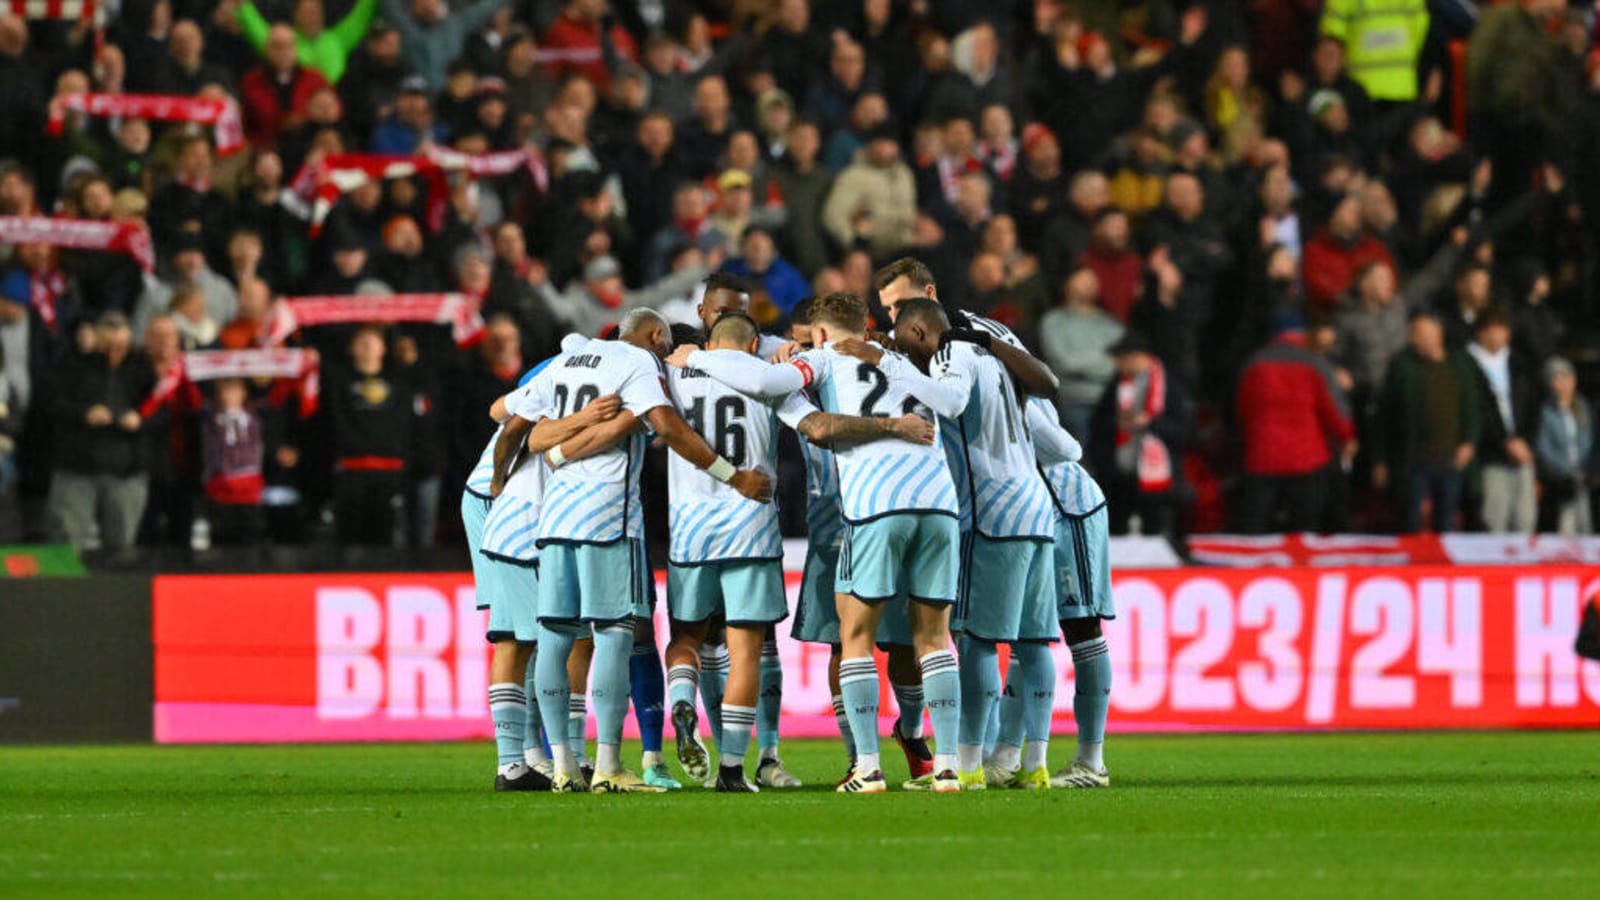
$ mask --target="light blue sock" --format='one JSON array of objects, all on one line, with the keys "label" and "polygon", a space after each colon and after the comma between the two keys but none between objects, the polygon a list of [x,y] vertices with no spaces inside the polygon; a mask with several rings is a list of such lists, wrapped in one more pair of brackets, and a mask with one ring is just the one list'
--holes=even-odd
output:
[{"label": "light blue sock", "polygon": [[537,647],[525,670],[523,687],[526,699],[526,726],[522,744],[525,760],[531,757],[535,762],[549,755],[543,741],[542,717],[539,709],[536,682]]},{"label": "light blue sock", "polygon": [[759,748],[763,751],[763,756],[770,755],[776,757],[780,741],[779,729],[783,692],[783,671],[776,641],[764,641],[760,659],[760,685],[757,706],[756,728]]},{"label": "light blue sock", "polygon": [[[576,760],[581,764],[587,764],[586,744],[587,718],[586,695],[580,691],[571,691],[569,695],[568,726],[568,744]],[[591,663],[591,682],[593,682],[592,667]]]},{"label": "light blue sock", "polygon": [[721,715],[722,699],[730,663],[727,647],[723,645],[703,645],[700,649],[700,692],[706,715],[719,756],[722,752],[721,743],[722,726]]},{"label": "light blue sock", "polygon": [[669,708],[675,707],[679,702],[688,702],[691,706],[695,705],[698,691],[699,670],[691,665],[679,664],[671,667],[667,673],[667,695]]},{"label": "light blue sock", "polygon": [[507,682],[488,685],[488,702],[495,733],[498,764],[502,771],[511,764],[523,761],[523,744],[527,729],[527,700],[523,685]]},{"label": "light blue sock", "polygon": [[941,649],[920,657],[924,701],[929,711],[935,739],[934,772],[955,769],[962,695],[957,661],[951,650]]},{"label": "light blue sock", "polygon": [[723,729],[722,750],[719,755],[719,766],[743,766],[750,741],[751,732],[756,723],[757,711],[755,707],[724,705],[722,709]]},{"label": "light blue sock", "polygon": [[857,758],[868,771],[878,768],[879,739],[878,728],[879,677],[874,659],[870,656],[842,659],[839,671],[841,693],[855,746]]},{"label": "light blue sock", "polygon": [[560,763],[570,758],[570,746],[568,740],[570,685],[566,664],[576,637],[571,632],[554,630],[541,625],[539,632],[540,652],[536,661],[536,674],[538,705],[553,757]]},{"label": "light blue sock", "polygon": [[1104,740],[1112,678],[1112,671],[1106,643],[1103,636],[1070,646],[1074,666],[1076,683],[1073,704],[1080,745],[1091,744],[1097,748]]},{"label": "light blue sock", "polygon": [[997,696],[990,704],[985,725],[983,749],[985,759],[993,755],[1000,734],[1001,724],[1000,714],[1003,696]]},{"label": "light blue sock", "polygon": [[1018,747],[1023,745],[1026,728],[1025,715],[1025,705],[1022,700],[1023,666],[1019,664],[1019,657],[1014,646],[1011,661],[997,709],[998,713],[998,724],[986,729],[986,755],[992,755],[993,747],[1002,744]]},{"label": "light blue sock", "polygon": [[[962,703],[959,731],[959,742],[963,745],[983,747],[991,708],[1001,692],[997,648],[995,644],[963,635],[961,642],[960,674]],[[924,681],[924,694],[929,695]]]},{"label": "light blue sock", "polygon": [[[595,647],[591,678],[591,690],[597,723],[597,745],[619,745],[628,709],[630,693],[629,674],[629,661],[632,648],[632,624],[604,626],[595,630]],[[602,758],[597,748],[597,762]]]},{"label": "light blue sock", "polygon": [[1036,643],[1012,645],[1012,675],[1023,717],[1023,736],[1027,742],[1049,741],[1055,693],[1056,666],[1048,645]]}]

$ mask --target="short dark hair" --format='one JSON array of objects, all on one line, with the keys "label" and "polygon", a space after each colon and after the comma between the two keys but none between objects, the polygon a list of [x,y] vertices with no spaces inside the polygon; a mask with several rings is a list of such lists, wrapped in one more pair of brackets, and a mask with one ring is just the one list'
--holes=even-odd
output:
[{"label": "short dark hair", "polygon": [[941,304],[926,297],[915,297],[900,303],[896,327],[904,327],[914,322],[932,324],[942,331],[950,327],[949,319]]},{"label": "short dark hair", "polygon": [[719,316],[708,334],[708,343],[720,336],[744,345],[759,336],[759,328],[753,318],[742,312],[730,311]]},{"label": "short dark hair", "polygon": [[921,290],[931,286],[936,286],[935,278],[926,264],[919,260],[908,256],[896,260],[879,269],[874,275],[871,282],[874,292],[879,292],[901,277],[907,278],[912,287]]},{"label": "short dark hair", "polygon": [[1420,308],[1410,312],[1407,318],[1408,324],[1414,323],[1418,321],[1426,319],[1438,324],[1442,325],[1442,319],[1438,312],[1428,308]]},{"label": "short dark hair", "polygon": [[1492,305],[1476,318],[1473,323],[1473,334],[1477,335],[1492,327],[1497,326],[1509,329],[1513,327],[1512,317],[1504,307],[1499,305]]},{"label": "short dark hair", "polygon": [[797,303],[790,312],[790,320],[792,324],[801,325],[810,325],[812,309],[816,296],[808,296]]},{"label": "short dark hair", "polygon": [[813,303],[810,312],[812,322],[834,326],[854,332],[866,332],[868,316],[866,303],[856,294],[841,291],[828,294],[818,298]]},{"label": "short dark hair", "polygon": [[750,294],[750,289],[748,283],[740,277],[724,271],[718,271],[712,273],[704,279],[704,286],[706,294],[714,290],[726,290],[741,294]]}]

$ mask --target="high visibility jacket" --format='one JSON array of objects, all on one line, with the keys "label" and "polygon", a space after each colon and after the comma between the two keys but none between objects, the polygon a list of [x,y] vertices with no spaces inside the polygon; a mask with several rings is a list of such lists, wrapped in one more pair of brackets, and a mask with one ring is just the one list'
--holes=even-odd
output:
[{"label": "high visibility jacket", "polygon": [[1320,26],[1321,34],[1337,38],[1344,44],[1349,73],[1374,100],[1410,102],[1418,96],[1417,61],[1426,37],[1430,21],[1426,0],[1327,0]]}]

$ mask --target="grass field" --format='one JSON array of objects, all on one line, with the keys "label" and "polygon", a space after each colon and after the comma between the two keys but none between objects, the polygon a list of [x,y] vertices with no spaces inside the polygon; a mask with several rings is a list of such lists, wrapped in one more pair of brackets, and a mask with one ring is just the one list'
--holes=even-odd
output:
[{"label": "grass field", "polygon": [[1595,896],[1600,889],[1600,738],[1592,733],[1461,734],[1114,737],[1107,753],[1116,785],[1110,791],[933,795],[842,796],[830,791],[840,757],[835,743],[793,742],[785,748],[790,767],[817,787],[751,797],[687,790],[665,798],[490,793],[492,751],[488,744],[222,748],[126,747],[0,749],[0,897],[80,895],[269,895],[682,897],[687,896],[1088,896]]}]

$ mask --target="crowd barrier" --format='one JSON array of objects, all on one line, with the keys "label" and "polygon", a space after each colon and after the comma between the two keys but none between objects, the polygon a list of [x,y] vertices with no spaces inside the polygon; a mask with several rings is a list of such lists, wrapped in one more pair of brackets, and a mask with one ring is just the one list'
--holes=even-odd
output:
[{"label": "crowd barrier", "polygon": [[[466,574],[335,574],[126,576],[16,580],[0,591],[0,741],[142,740],[199,742],[451,740],[488,737],[486,624]],[[1114,579],[1118,618],[1106,623],[1114,676],[1110,722],[1113,731],[1582,727],[1600,724],[1600,663],[1578,659],[1572,645],[1585,599],[1600,595],[1600,567],[1551,565],[1124,569]],[[791,641],[786,622],[778,631],[785,672],[783,730],[790,737],[835,735],[823,648]],[[1071,731],[1072,668],[1065,648],[1057,645],[1056,729]],[[665,643],[664,611],[658,611],[657,635]],[[880,708],[891,715],[893,698],[886,690]],[[791,600],[798,589],[798,574],[788,573]]]}]

